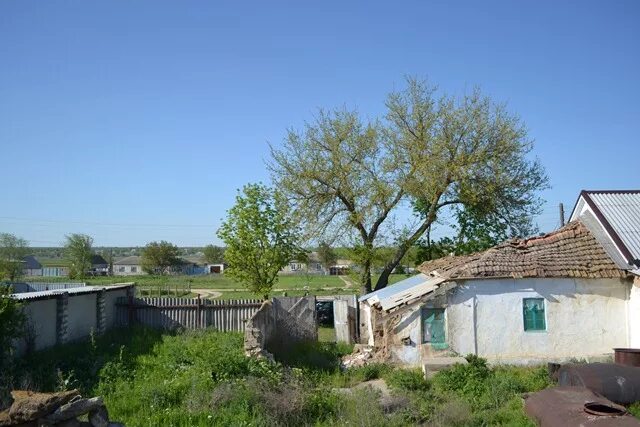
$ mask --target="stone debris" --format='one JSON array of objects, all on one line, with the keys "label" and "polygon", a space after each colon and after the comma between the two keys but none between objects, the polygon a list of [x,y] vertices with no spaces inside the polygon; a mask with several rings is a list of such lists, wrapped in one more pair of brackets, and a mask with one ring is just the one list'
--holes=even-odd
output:
[{"label": "stone debris", "polygon": [[374,351],[373,347],[361,345],[354,346],[354,351],[350,354],[343,356],[341,362],[341,368],[346,369],[354,367],[360,367],[366,365],[366,364],[375,362],[374,357]]},{"label": "stone debris", "polygon": [[[43,427],[47,426],[64,427],[116,427],[123,424],[110,422],[107,410],[101,397],[87,398],[82,398],[77,390],[54,393],[42,393],[18,390],[11,393],[13,400],[12,406],[0,413],[0,427],[10,426],[21,427]],[[89,421],[81,421],[77,418],[87,413]]]}]

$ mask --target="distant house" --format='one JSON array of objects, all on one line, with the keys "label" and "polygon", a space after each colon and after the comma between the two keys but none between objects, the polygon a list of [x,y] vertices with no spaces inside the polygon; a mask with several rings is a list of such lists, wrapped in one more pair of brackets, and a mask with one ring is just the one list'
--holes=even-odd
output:
[{"label": "distant house", "polygon": [[288,275],[303,274],[327,274],[319,259],[317,252],[310,252],[307,260],[291,260],[280,272],[280,274]]},{"label": "distant house", "polygon": [[91,256],[91,265],[90,270],[86,273],[93,276],[104,276],[108,275],[109,271],[109,263],[101,255],[95,254]]},{"label": "distant house", "polygon": [[174,269],[174,273],[178,274],[193,275],[198,275],[207,274],[207,270],[206,265],[201,262],[200,257],[185,257],[181,259],[181,264]]},{"label": "distant house", "polygon": [[206,264],[205,266],[205,270],[207,274],[222,274],[224,273],[225,265],[224,263],[219,263],[217,264]]},{"label": "distant house", "polygon": [[[141,256],[129,256],[116,260],[113,264],[113,275],[120,276],[142,275],[147,273],[142,269]],[[180,264],[170,269],[170,274],[200,275],[208,273],[205,265],[201,265],[196,259],[188,258],[180,258]]]},{"label": "distant house", "polygon": [[349,260],[345,259],[338,259],[335,264],[329,267],[329,275],[345,275],[349,274],[353,266],[353,262]]},{"label": "distant house", "polygon": [[43,272],[42,270],[42,266],[38,260],[34,256],[31,255],[24,257],[23,262],[24,260],[23,273],[26,276],[42,276]]},{"label": "distant house", "polygon": [[61,264],[55,265],[50,264],[42,267],[42,276],[47,277],[65,277],[69,276],[69,267]]},{"label": "distant house", "polygon": [[451,256],[424,263],[419,268],[421,274],[361,297],[362,316],[361,336],[390,361],[408,365],[421,365],[441,356],[474,354],[499,363],[533,363],[568,360],[574,358],[596,360],[610,356],[616,347],[640,347],[640,191],[586,192],[582,191],[567,225],[546,235],[508,241],[482,252],[464,256]]},{"label": "distant house", "polygon": [[147,274],[142,270],[141,263],[141,256],[128,256],[114,261],[113,266],[113,275],[118,276],[125,276]]}]

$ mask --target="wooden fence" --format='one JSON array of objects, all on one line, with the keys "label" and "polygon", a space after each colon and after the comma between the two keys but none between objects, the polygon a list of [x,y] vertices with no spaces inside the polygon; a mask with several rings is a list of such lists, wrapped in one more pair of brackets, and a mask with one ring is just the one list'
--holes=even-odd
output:
[{"label": "wooden fence", "polygon": [[186,299],[182,298],[158,298],[154,297],[138,298],[119,298],[116,303],[118,324],[122,326],[126,326],[138,323],[151,327],[166,330],[171,330],[183,328],[188,329],[201,329],[211,327],[223,331],[239,331],[244,332],[246,323],[261,306],[262,301],[257,299],[227,300],[206,300],[199,298]]}]

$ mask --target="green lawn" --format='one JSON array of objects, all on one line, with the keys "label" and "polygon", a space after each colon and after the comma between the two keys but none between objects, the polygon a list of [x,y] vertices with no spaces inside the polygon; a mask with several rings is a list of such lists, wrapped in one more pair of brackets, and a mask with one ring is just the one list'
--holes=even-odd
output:
[{"label": "green lawn", "polygon": [[[224,275],[204,275],[194,276],[176,275],[160,276],[138,275],[136,276],[110,276],[90,277],[80,280],[71,280],[65,277],[29,277],[24,279],[29,281],[52,282],[84,282],[90,285],[107,285],[116,283],[133,282],[143,287],[160,286],[165,286],[174,287],[175,285],[182,286],[185,284],[190,284],[192,288],[213,289],[242,289],[243,285],[236,282]],[[345,287],[344,282],[338,276],[315,276],[293,275],[291,276],[280,276],[276,288],[293,289],[300,289],[304,288],[313,289],[318,289],[330,287]]]},{"label": "green lawn", "polygon": [[[256,298],[256,296],[245,290],[244,286],[223,275],[186,276],[182,275],[161,276],[139,275],[135,276],[91,277],[81,280],[73,280],[63,277],[29,277],[24,280],[38,282],[84,282],[89,285],[104,286],[120,283],[134,282],[144,294],[191,297],[195,295],[188,289],[216,289],[222,292],[220,299],[239,299]],[[282,275],[274,288],[272,296],[282,296],[285,292],[289,296],[350,294],[360,294],[360,289],[356,277],[349,278],[355,286],[348,287],[339,276],[299,275]],[[388,281],[392,284],[409,277],[405,275],[391,275]],[[374,285],[378,276],[372,278]]]},{"label": "green lawn", "polygon": [[[421,370],[402,370],[379,364],[344,370],[339,369],[339,357],[350,352],[352,347],[328,342],[291,346],[277,365],[244,357],[242,334],[205,330],[167,335],[151,329],[135,328],[125,330],[114,330],[99,338],[53,348],[15,360],[12,366],[0,372],[0,411],[9,403],[8,390],[17,387],[27,387],[33,390],[44,391],[79,388],[83,396],[102,395],[112,420],[123,422],[128,426],[205,426],[228,425],[259,426],[311,425],[320,426],[354,425],[359,426],[451,425],[472,426],[490,425],[533,426],[523,413],[521,393],[535,391],[548,386],[546,368],[487,367],[482,359],[470,359],[471,363],[440,372],[430,381],[423,380]],[[391,387],[393,404],[384,409],[378,403],[378,394],[365,388],[345,393],[337,390],[381,377]]]}]

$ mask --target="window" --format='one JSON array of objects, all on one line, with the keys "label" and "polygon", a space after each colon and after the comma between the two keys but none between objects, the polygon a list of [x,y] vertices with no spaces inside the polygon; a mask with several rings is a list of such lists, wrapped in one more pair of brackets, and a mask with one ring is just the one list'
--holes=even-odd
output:
[{"label": "window", "polygon": [[546,331],[545,308],[544,298],[523,298],[523,309],[524,331]]},{"label": "window", "polygon": [[133,273],[137,272],[137,266],[132,266],[131,268],[131,272]]},{"label": "window", "polygon": [[125,268],[124,266],[120,266],[118,269],[119,272],[125,272]]},{"label": "window", "polygon": [[422,310],[422,339],[423,343],[440,344],[446,343],[445,334],[445,317],[443,308],[428,308],[424,307]]}]

